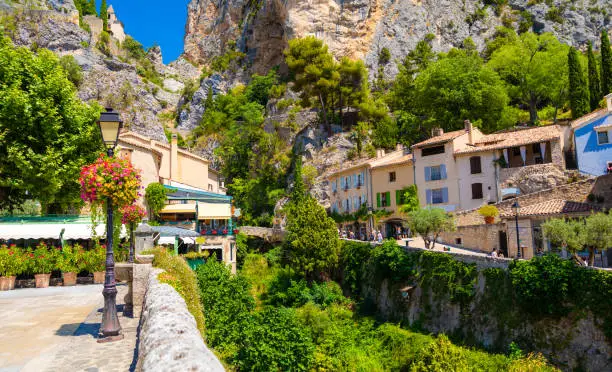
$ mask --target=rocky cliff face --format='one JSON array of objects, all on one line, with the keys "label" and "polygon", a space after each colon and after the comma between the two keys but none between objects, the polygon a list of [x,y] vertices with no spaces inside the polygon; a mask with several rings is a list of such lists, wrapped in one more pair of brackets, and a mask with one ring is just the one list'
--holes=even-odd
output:
[{"label": "rocky cliff face", "polygon": [[[3,22],[14,43],[22,46],[47,48],[59,55],[73,55],[83,71],[83,82],[78,88],[78,95],[84,102],[95,101],[104,106],[111,106],[120,112],[126,126],[131,130],[160,141],[166,141],[163,122],[159,114],[174,111],[180,98],[184,82],[199,76],[199,70],[190,63],[181,58],[166,66],[161,62],[161,50],[157,47],[148,52],[147,57],[151,62],[162,83],[157,85],[138,74],[136,63],[114,52],[109,56],[105,55],[96,48],[97,39],[89,32],[80,27],[78,13],[72,0],[63,0],[37,1],[22,5],[16,2],[0,0],[0,10],[4,16]],[[111,38],[114,47],[117,41]]]},{"label": "rocky cliff face", "polygon": [[[600,0],[573,2],[565,0],[548,1],[510,0],[506,6],[485,7],[482,0],[329,0],[311,1],[288,0],[192,0],[188,7],[188,16],[185,39],[185,56],[194,62],[205,63],[235,46],[246,53],[254,71],[261,73],[282,62],[282,52],[291,38],[314,35],[324,40],[336,55],[364,59],[372,71],[377,68],[378,52],[385,47],[389,49],[393,60],[403,58],[426,34],[435,34],[434,48],[440,52],[460,45],[466,37],[471,37],[479,48],[483,47],[487,38],[493,35],[495,28],[504,24],[516,28],[522,23],[532,25],[533,30],[539,32],[551,32],[568,44],[581,46],[591,39],[597,46],[597,35],[601,29],[612,25],[609,0]],[[397,71],[395,64],[390,64],[388,74],[395,75]]]}]

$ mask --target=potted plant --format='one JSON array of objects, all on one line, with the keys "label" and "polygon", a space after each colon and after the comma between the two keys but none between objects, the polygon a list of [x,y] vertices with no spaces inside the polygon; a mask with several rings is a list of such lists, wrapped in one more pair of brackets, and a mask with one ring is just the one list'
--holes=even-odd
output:
[{"label": "potted plant", "polygon": [[228,234],[228,230],[226,229],[225,229],[222,231],[223,235],[227,235]]},{"label": "potted plant", "polygon": [[65,246],[62,251],[58,254],[57,261],[57,268],[62,271],[63,281],[63,286],[72,286],[76,285],[77,275],[82,269],[83,265],[83,256],[82,247],[77,245],[73,246]]},{"label": "potted plant", "polygon": [[205,251],[201,253],[197,252],[189,252],[183,255],[183,256],[187,262],[187,263],[192,270],[196,270],[198,266],[202,265],[206,262],[205,260],[209,255],[209,251]]},{"label": "potted plant", "polygon": [[100,245],[96,244],[95,248],[85,253],[84,262],[84,266],[87,271],[93,274],[93,280],[94,284],[103,284],[105,277],[105,272],[106,250],[104,245]]},{"label": "potted plant", "polygon": [[485,205],[481,207],[480,207],[478,211],[481,216],[483,216],[486,224],[493,224],[495,219],[495,217],[499,215],[499,211],[497,207],[493,205]]},{"label": "potted plant", "polygon": [[237,235],[239,232],[239,228],[238,230],[237,228],[233,230],[234,235]]},{"label": "potted plant", "polygon": [[212,230],[212,235],[217,235],[217,230]]},{"label": "potted plant", "polygon": [[24,257],[20,249],[19,249],[14,245],[7,247],[5,244],[0,247],[0,291],[10,290],[14,289],[16,276],[22,273],[25,268],[25,264]]},{"label": "potted plant", "polygon": [[51,271],[55,268],[57,255],[55,249],[48,249],[47,245],[42,241],[31,254],[30,252],[30,269],[35,276],[36,288],[45,288],[49,286]]}]

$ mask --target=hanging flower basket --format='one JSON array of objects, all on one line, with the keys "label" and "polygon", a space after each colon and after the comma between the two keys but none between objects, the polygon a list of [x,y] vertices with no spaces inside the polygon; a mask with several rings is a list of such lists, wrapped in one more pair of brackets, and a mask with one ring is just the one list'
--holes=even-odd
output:
[{"label": "hanging flower basket", "polygon": [[81,198],[86,202],[99,205],[110,199],[116,209],[132,205],[140,197],[141,181],[138,169],[137,171],[128,160],[101,155],[93,164],[87,165],[82,168],[79,181],[81,185]]},{"label": "hanging flower basket", "polygon": [[125,206],[120,209],[120,212],[122,216],[122,224],[127,225],[140,223],[146,215],[145,210],[141,206],[136,204]]}]

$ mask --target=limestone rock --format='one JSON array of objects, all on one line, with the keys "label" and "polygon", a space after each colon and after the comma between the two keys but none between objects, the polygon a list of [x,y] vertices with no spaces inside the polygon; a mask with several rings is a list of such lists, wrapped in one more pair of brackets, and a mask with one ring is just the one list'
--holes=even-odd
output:
[{"label": "limestone rock", "polygon": [[179,122],[177,128],[183,130],[192,130],[197,127],[202,119],[205,109],[205,102],[208,94],[209,88],[212,88],[213,96],[227,92],[229,86],[227,81],[219,74],[214,74],[209,77],[202,80],[199,87],[193,95],[191,102],[180,102],[178,106],[182,108],[179,114]]}]

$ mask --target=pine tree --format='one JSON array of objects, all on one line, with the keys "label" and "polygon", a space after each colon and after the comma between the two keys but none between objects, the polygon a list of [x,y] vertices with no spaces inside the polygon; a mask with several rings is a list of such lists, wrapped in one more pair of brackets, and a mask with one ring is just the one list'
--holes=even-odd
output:
[{"label": "pine tree", "polygon": [[96,6],[95,4],[95,0],[88,0],[87,3],[86,7],[87,9],[86,13],[92,15],[97,16]]},{"label": "pine tree", "polygon": [[589,112],[589,94],[580,61],[578,53],[575,48],[571,47],[568,54],[569,79],[570,91],[570,105],[572,112],[572,117],[575,118],[581,117]]},{"label": "pine tree", "polygon": [[294,177],[294,183],[293,190],[291,194],[291,199],[294,204],[297,205],[303,202],[306,194],[305,189],[304,182],[302,176],[302,164],[301,155],[297,154],[296,155]]},{"label": "pine tree", "polygon": [[104,31],[108,31],[108,20],[107,5],[106,0],[102,0],[101,3],[99,15],[103,22],[103,29]]},{"label": "pine tree", "polygon": [[601,56],[602,60],[601,67],[601,87],[603,95],[606,95],[612,92],[612,52],[610,48],[610,43],[607,31],[604,29],[601,36]]},{"label": "pine tree", "polygon": [[592,44],[589,40],[588,47],[588,79],[589,85],[590,103],[590,107],[592,111],[598,109],[599,102],[602,96],[601,90],[600,77],[597,64],[592,48]]}]

